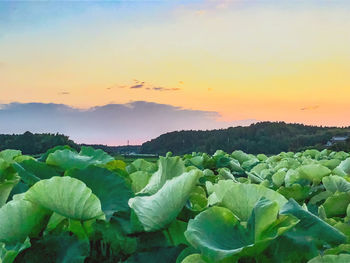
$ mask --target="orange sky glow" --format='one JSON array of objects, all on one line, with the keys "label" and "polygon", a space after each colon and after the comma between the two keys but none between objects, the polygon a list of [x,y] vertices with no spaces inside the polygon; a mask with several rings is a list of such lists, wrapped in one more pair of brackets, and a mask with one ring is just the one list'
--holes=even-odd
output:
[{"label": "orange sky glow", "polygon": [[350,126],[350,6],[346,1],[320,4],[297,1],[293,7],[289,3],[274,5],[274,1],[266,1],[262,4],[255,1],[207,1],[191,3],[184,2],[160,4],[156,7],[135,2],[131,3],[87,4],[83,7],[77,5],[72,12],[71,6],[60,5],[62,12],[58,15],[43,3],[32,3],[24,23],[20,22],[22,15],[28,8],[19,4],[3,3],[7,10],[7,17],[3,18],[3,25],[0,29],[0,104],[15,102],[54,102],[82,108],[111,103],[124,103],[141,100],[177,106],[187,109],[219,112],[221,121],[249,119],[294,122],[319,125]]}]

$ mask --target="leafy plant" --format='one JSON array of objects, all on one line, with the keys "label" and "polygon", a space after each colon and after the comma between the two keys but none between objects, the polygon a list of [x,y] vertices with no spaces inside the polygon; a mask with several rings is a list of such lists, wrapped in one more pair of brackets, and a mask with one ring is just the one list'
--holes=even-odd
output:
[{"label": "leafy plant", "polygon": [[83,146],[79,153],[69,147],[55,147],[37,159],[15,150],[0,151],[0,263],[25,262],[106,262],[141,262],[207,263],[260,262],[284,263],[303,262],[348,262],[350,255],[350,192],[349,153],[344,152],[320,151],[312,149],[297,153],[285,152],[271,156],[247,154],[238,150],[230,154],[218,149],[213,156],[203,153],[172,157],[171,152],[154,163],[139,159],[127,164],[99,150]]}]

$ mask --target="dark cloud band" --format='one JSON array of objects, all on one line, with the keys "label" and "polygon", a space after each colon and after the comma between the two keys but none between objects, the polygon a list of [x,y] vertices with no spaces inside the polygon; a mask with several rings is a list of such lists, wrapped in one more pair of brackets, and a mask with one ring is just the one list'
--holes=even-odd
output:
[{"label": "dark cloud band", "polygon": [[0,104],[0,123],[7,123],[0,126],[0,133],[22,133],[26,131],[37,132],[55,132],[63,133],[70,136],[74,140],[78,142],[91,143],[100,143],[113,145],[124,144],[129,140],[134,144],[143,142],[167,132],[178,130],[188,130],[225,128],[230,126],[247,125],[257,121],[253,120],[245,120],[233,122],[222,122],[217,119],[221,116],[216,112],[185,109],[165,104],[161,104],[143,101],[137,101],[124,104],[110,104],[90,108],[84,110],[68,106],[63,104],[25,103],[20,103]]}]

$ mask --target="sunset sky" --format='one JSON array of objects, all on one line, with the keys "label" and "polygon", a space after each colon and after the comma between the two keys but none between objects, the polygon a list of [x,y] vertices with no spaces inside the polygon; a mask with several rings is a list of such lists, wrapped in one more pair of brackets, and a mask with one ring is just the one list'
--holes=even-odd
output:
[{"label": "sunset sky", "polygon": [[[213,1],[129,1],[39,2],[0,2],[0,109],[6,108],[12,102],[27,103],[31,102],[64,104],[73,108],[84,109],[111,104],[133,105],[135,101],[151,102],[199,112],[212,112],[216,123],[231,123],[242,120],[261,120],[297,122],[308,124],[350,126],[350,1],[311,1],[257,0]],[[149,139],[135,136],[135,142]],[[179,122],[178,129],[188,128]],[[111,143],[120,143],[116,139]]]}]

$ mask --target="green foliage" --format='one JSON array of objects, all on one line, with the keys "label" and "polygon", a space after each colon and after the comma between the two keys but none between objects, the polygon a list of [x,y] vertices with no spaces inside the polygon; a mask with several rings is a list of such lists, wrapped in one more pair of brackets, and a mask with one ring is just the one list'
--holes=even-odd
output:
[{"label": "green foliage", "polygon": [[35,235],[35,232],[41,228],[43,221],[45,217],[49,212],[45,209],[31,202],[24,200],[13,200],[4,205],[0,210],[0,242],[4,242],[11,245],[24,242],[26,238],[32,234]]},{"label": "green foliage", "polygon": [[158,169],[150,178],[148,184],[145,186],[146,187],[139,192],[143,193],[153,194],[155,193],[164,185],[167,180],[174,178],[184,173],[185,171],[185,167],[184,163],[180,157],[160,157],[158,163]]},{"label": "green foliage", "polygon": [[330,255],[320,256],[316,257],[309,261],[307,262],[310,263],[333,263],[350,262],[350,255],[348,254],[341,254],[339,255]]},{"label": "green foliage", "polygon": [[49,154],[45,162],[50,165],[59,167],[65,170],[75,168],[82,169],[87,167],[90,165],[101,165],[106,164],[114,160],[111,156],[101,150],[100,149],[96,150],[91,147],[82,147],[82,148],[79,154],[73,151],[66,149],[62,150],[58,150],[54,152]]},{"label": "green foliage", "polygon": [[89,254],[89,243],[82,241],[78,240],[75,236],[71,236],[66,233],[63,233],[59,235],[49,235],[40,240],[33,242],[32,246],[23,253],[20,257],[16,259],[16,262],[31,263],[39,263],[45,261],[45,262],[66,263],[83,263],[85,259]]},{"label": "green foliage", "polygon": [[86,220],[98,218],[104,215],[101,209],[101,205],[100,201],[82,181],[66,176],[68,177],[52,177],[51,179],[41,180],[34,185],[25,193],[24,198],[29,201],[51,211],[59,214],[68,218],[79,220]]},{"label": "green foliage", "polygon": [[213,263],[270,262],[274,263],[315,262],[348,262],[350,255],[350,194],[349,153],[310,149],[300,152],[283,152],[272,156],[247,154],[242,151],[234,151],[231,155],[219,149],[213,156],[196,152],[183,156],[173,156],[169,153],[154,163],[139,159],[127,164],[121,160],[116,160],[103,151],[83,146],[80,153],[68,147],[56,147],[37,159],[15,150],[0,151],[0,263],[25,262],[84,262],[89,263],[136,262]]},{"label": "green foliage", "polygon": [[254,207],[259,200],[263,197],[276,202],[281,208],[287,201],[287,199],[277,192],[260,185],[252,184],[235,184],[229,188],[226,192],[222,200],[222,205],[226,207],[232,211],[239,220],[244,221],[248,221],[249,217],[250,217]]},{"label": "green foliage", "polygon": [[116,212],[125,211],[129,211],[128,200],[134,195],[130,188],[122,177],[112,172],[105,168],[93,166],[90,166],[81,170],[77,169],[73,169],[69,170],[65,173],[65,176],[69,176],[78,179],[83,182],[91,189],[93,194],[97,196],[101,203],[102,210],[105,214],[108,219]]},{"label": "green foliage", "polygon": [[228,209],[221,207],[213,207],[208,209],[197,216],[194,220],[190,220],[188,228],[185,234],[187,239],[193,246],[201,251],[204,258],[211,262],[218,262],[224,260],[232,260],[237,259],[241,256],[258,256],[267,246],[270,241],[278,237],[298,223],[298,220],[293,217],[285,216],[278,217],[279,206],[277,202],[273,202],[262,197],[255,205],[250,213],[251,215],[246,226],[242,225],[237,216]]},{"label": "green foliage", "polygon": [[183,208],[199,178],[202,174],[197,170],[193,170],[182,174],[169,180],[162,186],[158,192],[150,196],[138,196],[130,199],[129,202],[130,207],[134,210],[145,231],[155,231],[163,228],[172,222],[177,216]]}]

